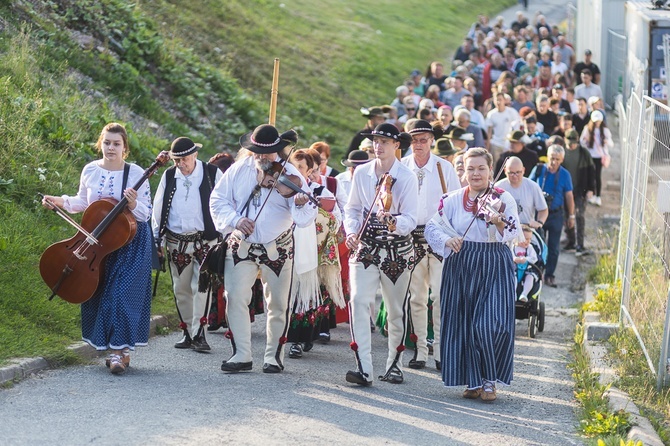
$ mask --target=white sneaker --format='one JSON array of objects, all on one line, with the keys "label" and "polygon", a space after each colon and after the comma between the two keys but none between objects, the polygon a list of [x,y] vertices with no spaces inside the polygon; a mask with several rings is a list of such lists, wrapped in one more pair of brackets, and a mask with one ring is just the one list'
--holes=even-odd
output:
[{"label": "white sneaker", "polygon": [[527,296],[522,294],[522,296],[521,294],[518,300],[519,300],[519,301],[524,303],[528,302],[528,300]]},{"label": "white sneaker", "polygon": [[593,196],[591,198],[587,199],[587,202],[590,204],[596,205],[597,199],[599,197]]},{"label": "white sneaker", "polygon": [[596,197],[595,198],[595,203],[597,206],[601,206],[602,202],[601,203],[601,198],[602,197],[598,196]]}]

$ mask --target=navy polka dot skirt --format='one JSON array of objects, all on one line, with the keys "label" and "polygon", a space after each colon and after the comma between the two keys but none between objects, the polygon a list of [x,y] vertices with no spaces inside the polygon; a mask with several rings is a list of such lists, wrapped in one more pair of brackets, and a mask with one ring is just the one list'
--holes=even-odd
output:
[{"label": "navy polka dot skirt", "polygon": [[105,265],[105,274],[97,295],[81,305],[82,329],[82,339],[98,350],[119,350],[125,348],[132,350],[137,346],[146,345],[148,341],[151,310],[151,241],[150,228],[148,222],[137,222],[137,233],[129,244],[108,255]]}]

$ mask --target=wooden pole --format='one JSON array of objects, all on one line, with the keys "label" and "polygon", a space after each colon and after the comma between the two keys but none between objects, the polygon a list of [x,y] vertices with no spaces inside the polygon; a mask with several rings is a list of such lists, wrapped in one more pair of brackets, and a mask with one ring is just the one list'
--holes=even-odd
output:
[{"label": "wooden pole", "polygon": [[274,58],[274,67],[272,85],[271,92],[271,96],[269,116],[269,124],[275,126],[276,120],[276,114],[278,91],[278,86],[279,68],[280,62],[278,58]]}]

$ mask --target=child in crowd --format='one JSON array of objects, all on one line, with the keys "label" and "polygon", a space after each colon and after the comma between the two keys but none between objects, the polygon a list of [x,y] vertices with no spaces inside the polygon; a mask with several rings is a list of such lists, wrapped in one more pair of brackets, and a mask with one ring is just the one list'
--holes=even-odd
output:
[{"label": "child in crowd", "polygon": [[539,274],[536,268],[531,267],[538,261],[538,256],[534,248],[531,243],[533,233],[531,227],[523,224],[522,229],[525,240],[516,242],[513,249],[514,261],[517,266],[517,278],[522,287],[522,291],[517,300],[524,303],[528,301],[528,297],[535,285],[539,280]]}]

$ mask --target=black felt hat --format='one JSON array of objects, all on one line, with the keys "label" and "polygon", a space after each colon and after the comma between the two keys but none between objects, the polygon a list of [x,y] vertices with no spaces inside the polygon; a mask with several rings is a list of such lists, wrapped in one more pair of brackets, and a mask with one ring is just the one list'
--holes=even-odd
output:
[{"label": "black felt hat", "polygon": [[371,160],[368,153],[362,150],[354,150],[348,154],[348,158],[341,161],[342,166],[351,167],[359,166],[365,164]]},{"label": "black felt hat", "polygon": [[287,131],[280,135],[278,131],[274,126],[268,124],[264,124],[259,126],[253,131],[242,136],[239,141],[241,147],[249,150],[254,153],[261,154],[265,154],[276,153],[288,145],[297,143],[297,133],[292,130]]},{"label": "black felt hat", "polygon": [[441,138],[436,141],[435,146],[431,150],[432,153],[440,157],[444,157],[456,154],[459,151],[454,148],[451,142],[448,138]]},{"label": "black felt hat", "polygon": [[181,158],[192,154],[197,152],[202,146],[202,144],[194,143],[190,138],[186,137],[179,137],[172,142],[169,154],[172,158]]},{"label": "black felt hat", "polygon": [[375,137],[383,137],[392,139],[396,141],[400,141],[400,133],[401,133],[395,125],[388,123],[383,123],[378,125],[375,129],[370,132],[360,134],[363,136],[365,136],[369,139],[373,139]]}]

